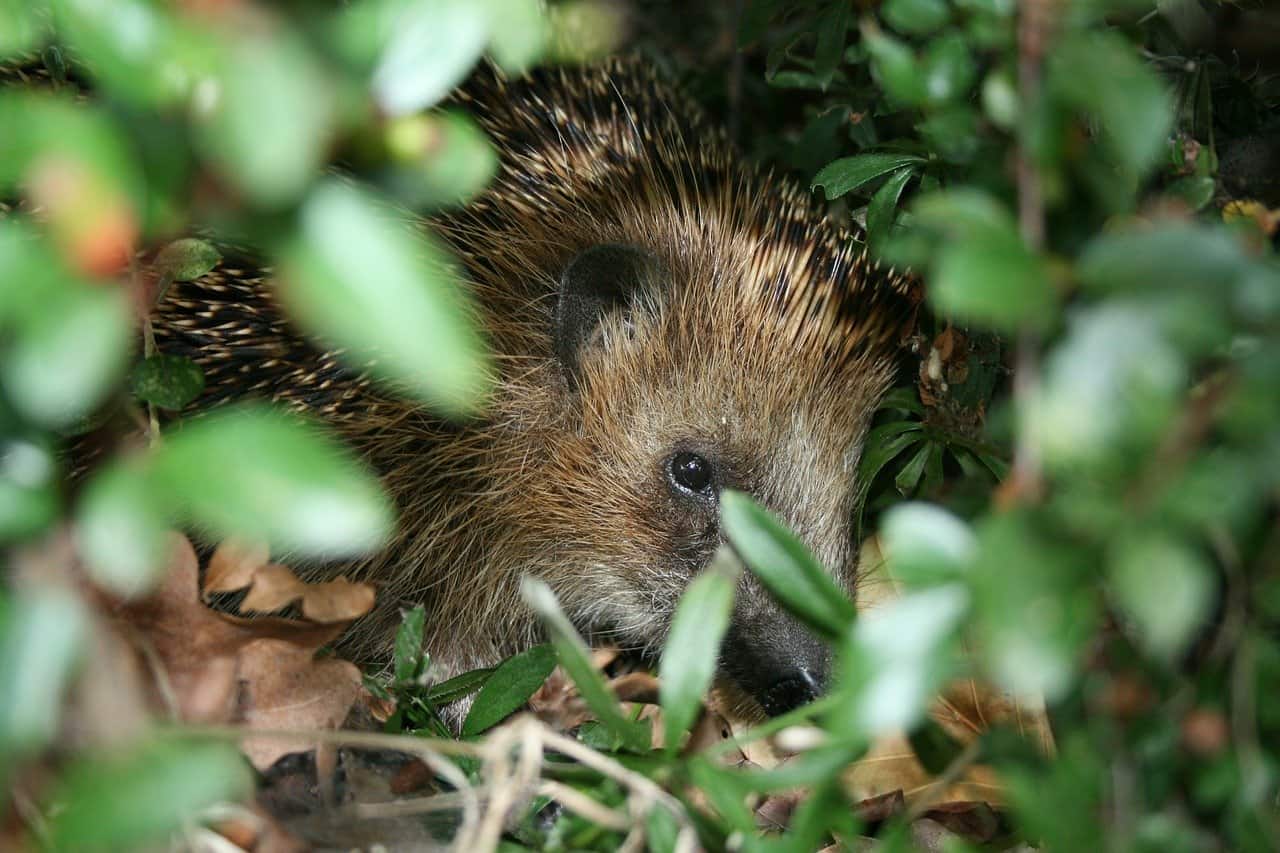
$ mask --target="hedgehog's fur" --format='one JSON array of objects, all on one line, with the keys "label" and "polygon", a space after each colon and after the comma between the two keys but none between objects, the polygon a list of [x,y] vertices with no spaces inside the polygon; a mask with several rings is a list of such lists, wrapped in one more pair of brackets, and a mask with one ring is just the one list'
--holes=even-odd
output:
[{"label": "hedgehog's fur", "polygon": [[[383,606],[359,635],[360,657],[386,655],[399,605],[426,604],[428,649],[441,677],[494,662],[538,640],[539,626],[518,599],[518,578],[527,573],[550,582],[574,624],[594,636],[652,653],[660,645],[679,594],[719,542],[715,507],[690,509],[671,494],[662,463],[677,445],[706,449],[733,485],[751,493],[790,524],[846,585],[853,587],[854,551],[849,532],[859,446],[913,312],[913,291],[902,277],[879,269],[839,230],[824,219],[801,187],[743,165],[723,136],[693,107],[633,62],[614,62],[600,68],[542,70],[517,81],[483,73],[456,97],[486,129],[501,155],[501,171],[486,193],[464,209],[429,223],[464,260],[500,377],[480,419],[452,425],[384,391],[302,341],[279,311],[260,273],[225,265],[199,280],[174,286],[160,307],[155,336],[161,352],[191,355],[204,368],[209,385],[200,406],[249,395],[270,396],[327,418],[369,457],[400,506],[397,541],[383,555],[342,570],[377,581]],[[641,246],[658,258],[669,273],[665,287],[627,320],[607,318],[572,382],[553,355],[552,320],[561,272],[578,253],[599,243]],[[744,579],[736,617],[744,624],[768,624],[776,611],[756,586]]]}]

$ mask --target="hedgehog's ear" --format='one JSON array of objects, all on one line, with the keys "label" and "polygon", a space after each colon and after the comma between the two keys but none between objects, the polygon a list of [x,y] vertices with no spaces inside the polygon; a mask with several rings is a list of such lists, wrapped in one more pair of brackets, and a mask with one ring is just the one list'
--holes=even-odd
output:
[{"label": "hedgehog's ear", "polygon": [[572,259],[562,274],[554,319],[553,338],[555,353],[569,377],[576,376],[581,354],[591,343],[605,317],[618,311],[628,318],[637,310],[642,299],[656,290],[667,276],[661,262],[651,253],[636,247],[616,244],[602,244],[584,250]]}]

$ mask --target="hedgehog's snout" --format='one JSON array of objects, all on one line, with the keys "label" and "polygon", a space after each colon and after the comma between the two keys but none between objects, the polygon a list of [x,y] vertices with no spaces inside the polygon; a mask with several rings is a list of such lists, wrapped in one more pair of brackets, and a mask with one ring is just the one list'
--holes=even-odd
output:
[{"label": "hedgehog's snout", "polygon": [[755,612],[749,618],[734,618],[722,650],[722,668],[725,674],[756,701],[768,716],[782,715],[812,701],[824,693],[829,679],[831,652],[827,646],[791,617],[779,611]]}]

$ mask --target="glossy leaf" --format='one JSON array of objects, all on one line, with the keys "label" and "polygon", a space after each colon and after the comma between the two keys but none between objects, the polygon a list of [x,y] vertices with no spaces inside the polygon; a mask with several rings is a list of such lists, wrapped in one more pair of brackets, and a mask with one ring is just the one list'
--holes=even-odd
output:
[{"label": "glossy leaf", "polygon": [[780,522],[743,493],[727,490],[721,493],[721,520],[727,537],[752,571],[770,593],[786,608],[813,628],[828,636],[840,636],[854,620],[855,611],[847,595],[815,559],[799,539]]},{"label": "glossy leaf", "polygon": [[397,683],[411,682],[420,676],[425,660],[423,645],[425,622],[425,609],[421,604],[411,609],[403,612],[394,643],[393,658],[394,676]]},{"label": "glossy leaf", "polygon": [[867,208],[866,217],[866,224],[869,242],[873,247],[879,245],[889,233],[893,223],[894,213],[904,188],[915,173],[911,168],[903,168],[893,173],[874,194]]},{"label": "glossy leaf", "polygon": [[481,688],[463,724],[461,733],[464,737],[478,734],[492,727],[523,706],[529,698],[546,680],[556,666],[556,655],[550,645],[538,645],[508,659],[498,666]]},{"label": "glossy leaf", "polygon": [[735,591],[741,566],[731,552],[721,547],[709,567],[692,581],[682,596],[676,610],[663,652],[659,671],[660,697],[663,713],[665,747],[670,753],[679,747],[684,734],[694,722],[714,677],[720,653],[720,645],[729,624]]},{"label": "glossy leaf", "polygon": [[160,354],[144,360],[136,365],[130,378],[131,391],[138,399],[169,410],[180,410],[200,396],[205,386],[204,373],[194,362],[185,357]]},{"label": "glossy leaf", "polygon": [[[392,115],[406,115],[434,105],[445,97],[464,77],[480,57],[489,39],[490,3],[471,0],[433,0],[426,3],[402,4],[372,77],[372,88],[375,98],[383,110]],[[512,48],[511,55],[526,55]]]},{"label": "glossy leaf", "polygon": [[838,159],[826,166],[813,178],[812,188],[822,187],[827,199],[834,199],[856,189],[877,178],[903,168],[923,163],[923,158],[913,155],[884,153],[886,154],[866,154]]}]

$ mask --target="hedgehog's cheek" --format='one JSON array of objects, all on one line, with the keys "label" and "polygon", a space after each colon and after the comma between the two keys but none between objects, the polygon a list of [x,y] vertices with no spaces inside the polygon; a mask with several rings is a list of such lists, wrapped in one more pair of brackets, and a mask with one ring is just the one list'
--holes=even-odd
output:
[{"label": "hedgehog's cheek", "polygon": [[790,616],[777,609],[761,613],[757,611],[748,617],[735,614],[721,649],[721,671],[770,716],[778,716],[813,701],[825,692],[831,668],[830,648]]}]

